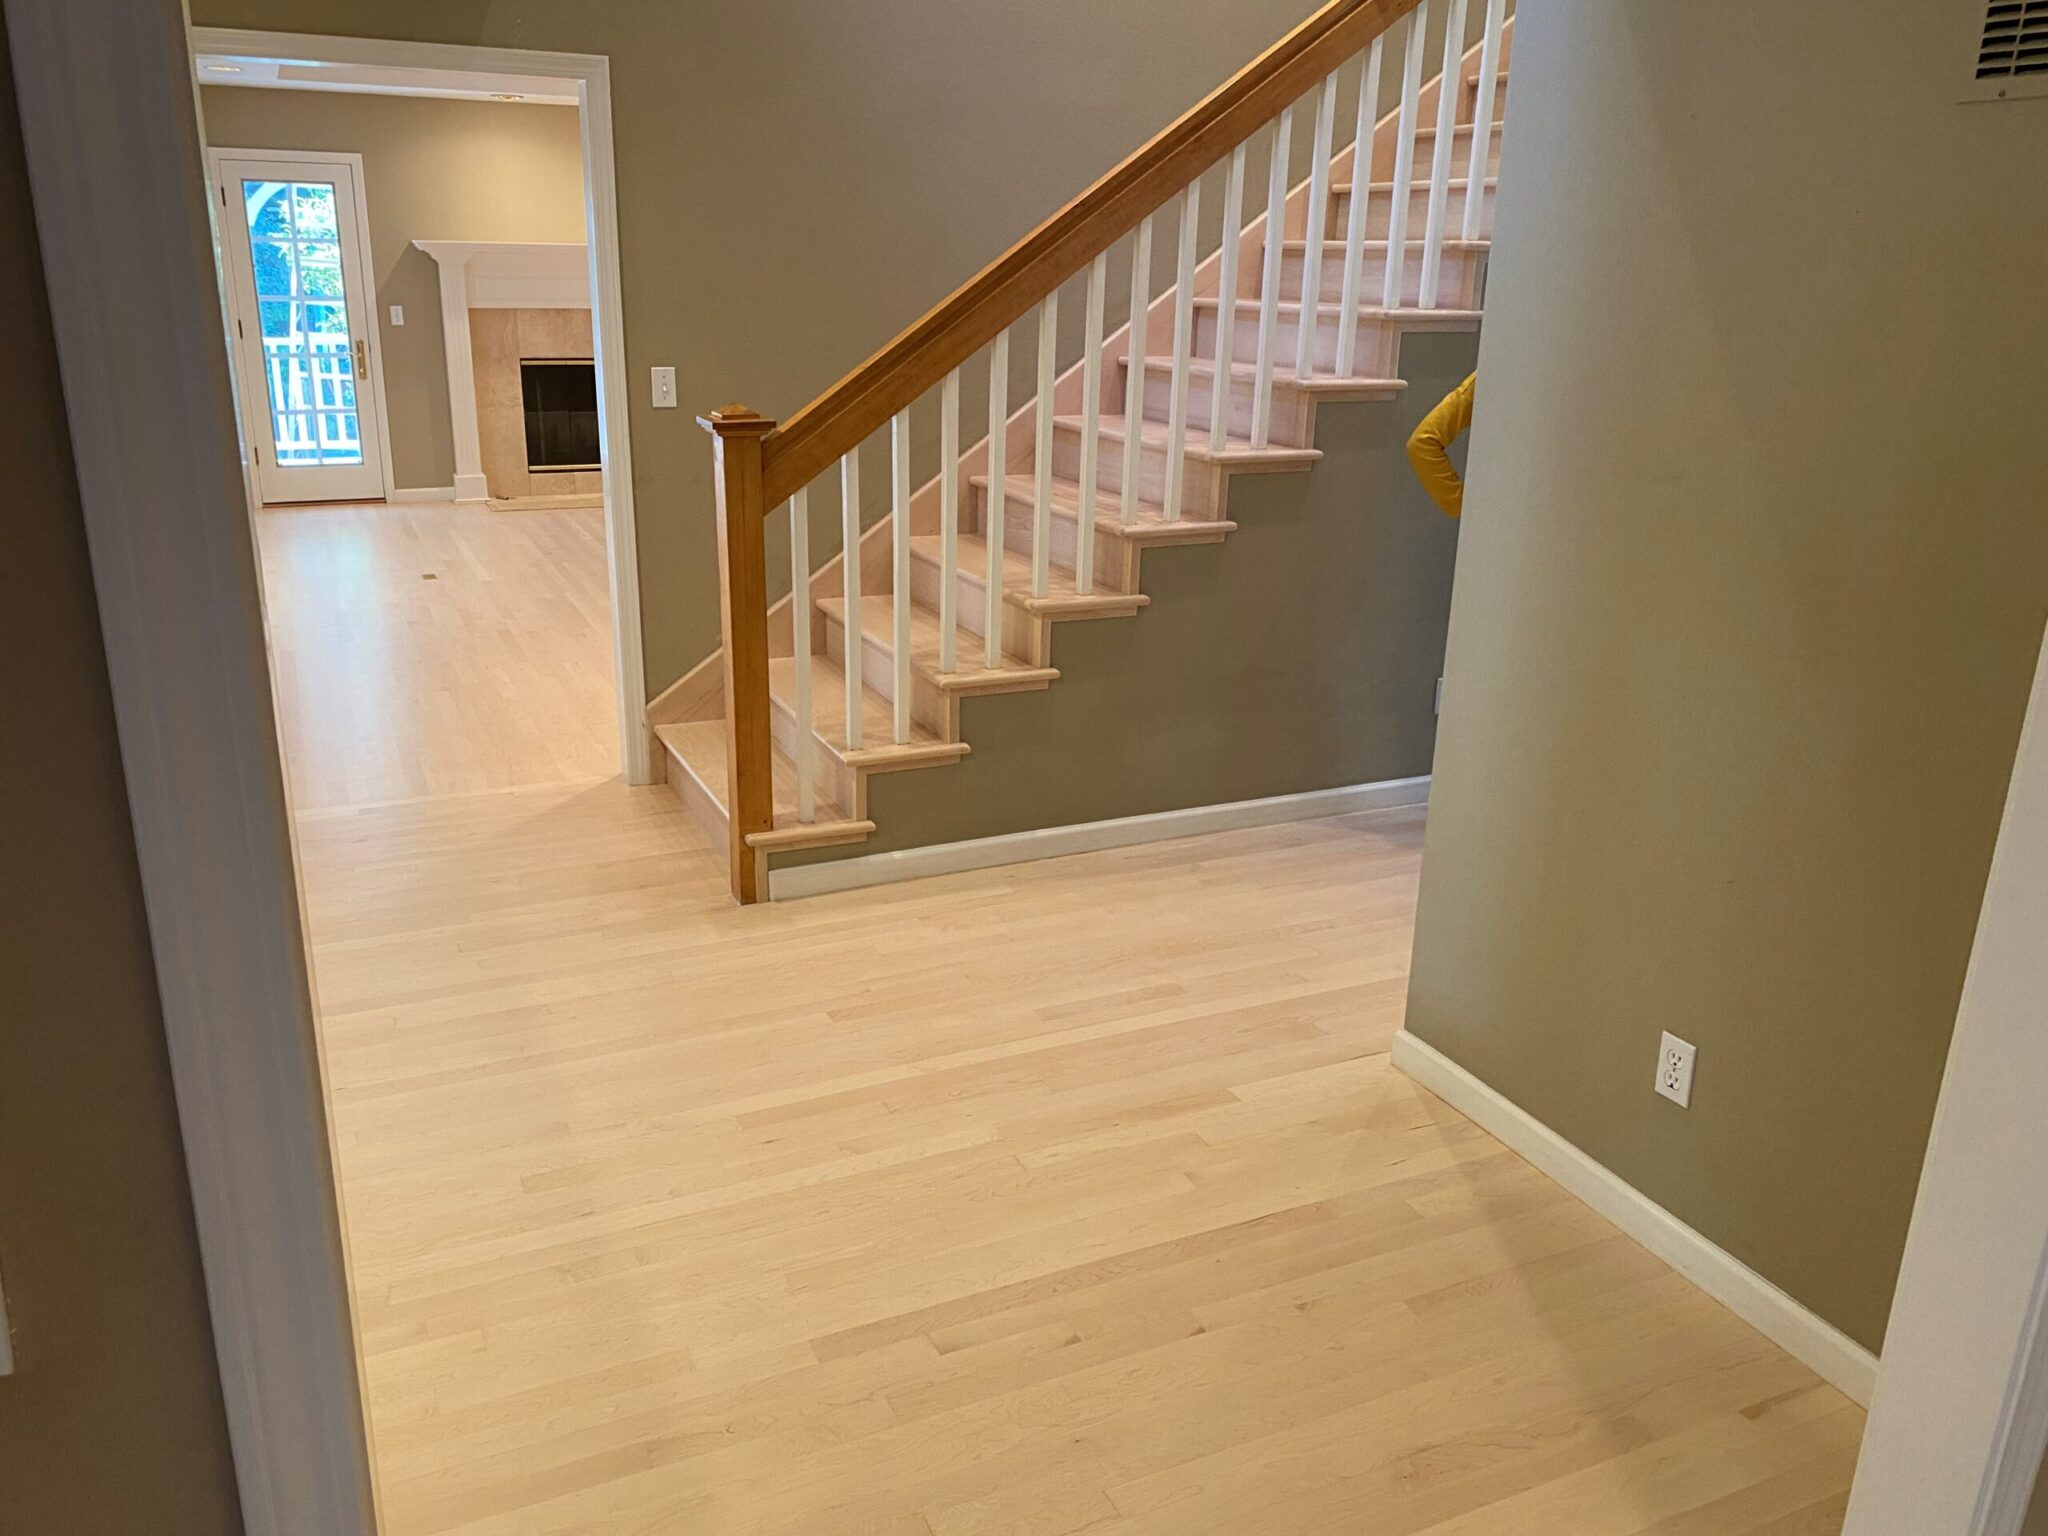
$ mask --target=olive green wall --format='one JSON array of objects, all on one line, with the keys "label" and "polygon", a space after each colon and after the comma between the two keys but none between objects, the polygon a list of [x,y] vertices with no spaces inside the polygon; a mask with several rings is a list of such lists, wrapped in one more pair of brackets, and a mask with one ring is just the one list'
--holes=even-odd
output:
[{"label": "olive green wall", "polygon": [[0,1258],[17,1368],[0,1382],[0,1525],[9,1531],[131,1536],[233,1536],[241,1525],[91,575],[25,174],[9,64],[0,41],[0,333],[8,337],[0,372],[0,458],[9,465],[8,556],[16,577],[0,610],[0,759],[8,765],[0,808],[0,978]]},{"label": "olive green wall", "polygon": [[1231,487],[1230,517],[1240,526],[1223,544],[1146,553],[1142,581],[1152,602],[1135,619],[1057,625],[1052,660],[1063,676],[1046,692],[963,701],[963,733],[975,750],[954,769],[872,778],[868,792],[877,834],[860,845],[776,859],[776,868],[1033,829],[1429,774],[1459,524],[1442,516],[1422,491],[1405,458],[1405,441],[1421,417],[1473,368],[1478,342],[1468,334],[1408,338],[1401,369],[1411,388],[1394,403],[1322,406],[1316,443],[1326,455],[1310,475],[1241,476]]},{"label": "olive green wall", "polygon": [[[775,417],[791,414],[1318,7],[1315,0],[1035,0],[1029,5],[960,4],[960,0],[757,0],[745,5],[606,0],[557,5],[355,0],[341,29],[352,35],[607,54],[611,64],[648,688],[657,692],[715,649],[719,634],[709,448],[692,415],[736,399]],[[337,29],[335,7],[320,0],[190,0],[194,23],[315,32]],[[647,402],[647,368],[675,365],[683,410],[654,411]],[[832,555],[830,492],[816,503],[815,559]],[[1066,304],[1063,358],[1078,357],[1081,305]],[[887,492],[878,452],[865,480],[876,512]],[[919,472],[933,465],[929,409],[919,421]],[[1013,398],[1023,398],[1030,347],[1018,345]],[[982,381],[970,373],[965,408],[974,420]],[[1120,324],[1123,283],[1112,273],[1112,324]],[[774,530],[771,572],[785,569],[781,529]],[[1171,240],[1159,241],[1160,279],[1169,271]],[[1213,227],[1221,197],[1206,198]]]},{"label": "olive green wall", "polygon": [[[229,148],[353,151],[362,155],[375,284],[371,298],[382,348],[396,488],[448,488],[454,471],[437,265],[411,243],[417,239],[582,242],[586,237],[579,117],[574,107],[209,86],[200,93],[208,144]],[[394,328],[387,313],[391,304],[403,305],[407,323]]]},{"label": "olive green wall", "polygon": [[[2048,601],[2048,472],[2039,419],[2048,391],[2048,313],[2038,293],[2048,200],[2032,194],[2048,161],[2048,101],[1966,107],[1967,8],[1915,0],[1583,0],[1530,8],[1518,25],[1512,109],[1408,1020],[1417,1034],[1865,1345],[1880,1343]],[[1700,1047],[1694,1108],[1682,1111],[1650,1091],[1660,1030]]]}]

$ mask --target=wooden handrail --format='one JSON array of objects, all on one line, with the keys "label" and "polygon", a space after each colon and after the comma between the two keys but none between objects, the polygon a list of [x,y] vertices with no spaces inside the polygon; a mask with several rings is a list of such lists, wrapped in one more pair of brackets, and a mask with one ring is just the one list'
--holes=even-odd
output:
[{"label": "wooden handrail", "polygon": [[810,483],[1110,246],[1418,5],[1421,0],[1333,0],[790,420],[762,441],[762,515]]},{"label": "wooden handrail", "polygon": [[[700,421],[714,436],[720,566],[730,879],[736,900],[748,905],[765,895],[763,858],[753,842],[775,825],[764,518],[796,495],[1132,230],[1421,4],[1423,0],[1331,0],[1328,4],[782,427],[740,405],[727,406]],[[898,740],[907,738],[908,661],[906,572],[899,563],[895,576]],[[1184,220],[1180,279],[1184,305],[1191,294],[1194,229]],[[1041,344],[1041,394],[1048,386],[1052,352]],[[896,517],[906,518],[907,493],[898,479]],[[850,608],[845,622],[857,633],[861,617]],[[992,610],[1002,584],[988,585]]]}]

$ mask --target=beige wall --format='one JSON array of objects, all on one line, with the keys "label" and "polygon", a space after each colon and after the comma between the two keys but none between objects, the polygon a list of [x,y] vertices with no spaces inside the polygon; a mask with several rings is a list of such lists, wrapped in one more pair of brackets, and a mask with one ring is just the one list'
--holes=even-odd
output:
[{"label": "beige wall", "polygon": [[[1512,110],[1410,1009],[1410,1028],[1866,1345],[1879,1344],[2048,600],[2048,471],[2038,419],[2048,392],[2048,314],[2037,293],[2048,201],[2028,194],[2048,162],[2048,101],[1964,108],[1958,8],[1908,0],[1589,1],[1529,8],[1517,38]],[[1650,1092],[1659,1030],[1699,1045],[1696,1104],[1685,1113]]]},{"label": "beige wall", "polygon": [[7,519],[9,567],[17,573],[0,613],[0,756],[8,764],[0,812],[0,977],[6,978],[0,1045],[0,1260],[18,1368],[0,1381],[0,1527],[24,1533],[92,1532],[96,1536],[233,1536],[241,1527],[96,609],[4,45],[0,45],[0,310],[0,330],[8,339],[0,369],[0,456],[12,467]]},{"label": "beige wall", "polygon": [[1074,823],[1429,774],[1458,530],[1425,496],[1405,459],[1405,441],[1422,416],[1471,370],[1479,343],[1471,334],[1409,337],[1401,369],[1411,388],[1393,403],[1322,406],[1316,444],[1326,455],[1311,474],[1238,477],[1231,489],[1230,515],[1240,526],[1224,544],[1146,553],[1141,576],[1151,604],[1134,619],[1057,625],[1052,660],[1063,676],[1044,693],[962,701],[964,734],[975,750],[955,768],[877,777],[869,782],[869,809],[879,831],[864,843],[775,859],[779,868]]},{"label": "beige wall", "polygon": [[[692,415],[734,399],[779,417],[793,412],[1312,11],[1318,0],[1055,0],[1008,6],[941,0],[758,0],[745,6],[659,5],[637,0],[583,0],[578,5],[429,7],[408,0],[358,0],[346,29],[356,35],[592,52],[610,56],[615,106],[625,307],[649,691],[658,691],[716,648],[718,631],[709,448]],[[332,7],[312,0],[191,0],[195,23],[318,31],[332,27]],[[650,409],[645,370],[675,365],[683,410]],[[1079,352],[1080,305],[1067,304],[1066,357]],[[886,475],[869,473],[873,512],[886,495]],[[1017,347],[1015,389],[1024,390],[1029,347]],[[968,420],[978,408],[980,379],[969,375]],[[827,559],[837,545],[818,539],[813,557]],[[822,536],[832,495],[816,506]]]},{"label": "beige wall", "polygon": [[[436,264],[411,244],[417,239],[579,242],[586,238],[578,113],[573,107],[207,86],[200,94],[208,144],[230,148],[353,151],[362,155],[377,290],[373,299],[383,351],[396,488],[449,487],[454,469]],[[402,304],[407,323],[392,327],[387,310]]]}]

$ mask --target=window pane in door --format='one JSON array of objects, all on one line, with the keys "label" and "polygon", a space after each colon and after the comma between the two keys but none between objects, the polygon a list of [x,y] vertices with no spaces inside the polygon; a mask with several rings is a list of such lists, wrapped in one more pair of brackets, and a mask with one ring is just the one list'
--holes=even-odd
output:
[{"label": "window pane in door", "polygon": [[276,460],[286,466],[359,465],[363,460],[355,381],[355,363],[345,304],[334,187],[331,183],[244,180],[242,184],[258,304]]}]

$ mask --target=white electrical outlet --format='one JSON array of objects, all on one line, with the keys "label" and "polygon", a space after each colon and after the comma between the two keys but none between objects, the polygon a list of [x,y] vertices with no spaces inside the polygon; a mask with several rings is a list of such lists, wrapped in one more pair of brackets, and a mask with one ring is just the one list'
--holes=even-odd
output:
[{"label": "white electrical outlet", "polygon": [[676,369],[669,366],[652,367],[652,403],[655,408],[672,409],[677,407]]},{"label": "white electrical outlet", "polygon": [[1665,1032],[1662,1036],[1656,1083],[1656,1092],[1685,1108],[1690,1108],[1697,1051],[1693,1045]]}]

